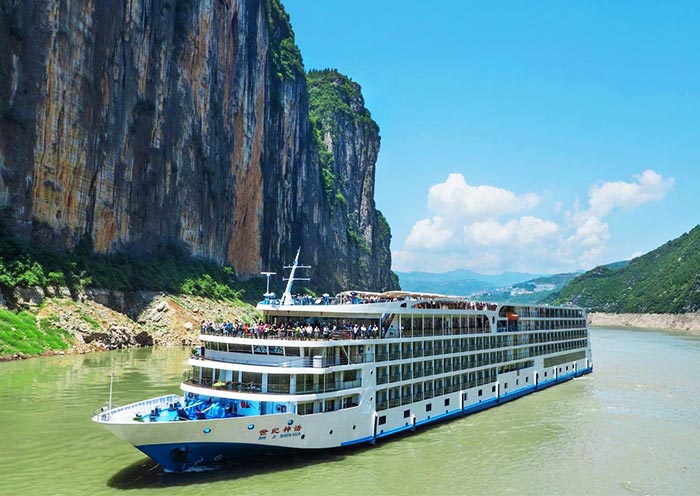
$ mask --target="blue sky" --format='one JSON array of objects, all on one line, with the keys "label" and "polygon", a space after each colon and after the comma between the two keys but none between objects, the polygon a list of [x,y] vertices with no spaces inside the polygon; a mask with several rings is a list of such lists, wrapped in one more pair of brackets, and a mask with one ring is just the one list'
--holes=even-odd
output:
[{"label": "blue sky", "polygon": [[489,274],[512,270],[547,273],[585,269],[645,253],[695,227],[700,218],[700,2],[617,1],[613,2],[508,2],[357,0],[351,2],[284,0],[307,69],[335,67],[362,85],[366,105],[381,128],[382,143],[377,166],[375,200],[392,227],[393,270],[441,272],[464,267]]}]

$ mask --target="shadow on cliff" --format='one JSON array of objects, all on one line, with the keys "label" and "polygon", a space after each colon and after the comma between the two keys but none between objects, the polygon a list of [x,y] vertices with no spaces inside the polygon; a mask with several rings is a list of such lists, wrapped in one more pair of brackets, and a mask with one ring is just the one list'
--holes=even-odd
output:
[{"label": "shadow on cliff", "polygon": [[126,490],[153,488],[159,488],[180,487],[222,481],[244,480],[249,477],[304,468],[308,466],[317,466],[323,463],[331,463],[341,461],[355,453],[369,448],[369,446],[351,446],[333,450],[326,450],[293,454],[285,453],[263,455],[252,458],[226,462],[201,471],[181,473],[168,473],[154,461],[145,458],[124,468],[115,474],[108,480],[107,485],[113,489]]}]

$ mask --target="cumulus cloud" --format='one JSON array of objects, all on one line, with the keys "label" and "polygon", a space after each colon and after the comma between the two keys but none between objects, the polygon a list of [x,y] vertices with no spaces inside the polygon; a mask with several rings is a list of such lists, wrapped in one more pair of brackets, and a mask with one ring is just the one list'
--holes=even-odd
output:
[{"label": "cumulus cloud", "polygon": [[642,174],[633,176],[636,181],[630,182],[618,181],[601,183],[593,186],[589,192],[589,200],[590,210],[593,215],[598,217],[607,216],[614,208],[632,209],[653,201],[660,201],[671,190],[674,184],[674,178],[664,179],[661,175],[652,170],[645,170]]},{"label": "cumulus cloud", "polygon": [[419,220],[413,227],[406,240],[405,244],[407,248],[423,248],[429,250],[443,248],[453,239],[454,235],[452,230],[445,222],[443,218],[437,216],[430,219]]},{"label": "cumulus cloud", "polygon": [[469,185],[462,174],[452,172],[445,182],[434,185],[430,188],[428,202],[430,209],[443,218],[487,219],[531,209],[540,203],[541,199],[538,194],[530,193],[523,195],[518,195],[508,190],[488,185],[476,186]]},{"label": "cumulus cloud", "polygon": [[478,245],[485,246],[512,245],[525,246],[537,243],[545,239],[555,237],[559,232],[559,227],[556,223],[531,216],[526,216],[503,223],[492,219],[481,222],[477,222],[464,226],[464,232],[467,240]]},{"label": "cumulus cloud", "polygon": [[445,181],[429,187],[428,204],[433,216],[416,221],[405,241],[403,250],[393,252],[395,267],[399,270],[445,271],[460,268],[468,268],[484,272],[512,270],[543,272],[588,268],[602,262],[611,238],[610,227],[604,218],[616,209],[630,210],[647,203],[662,200],[673,187],[674,178],[666,178],[652,170],[646,170],[629,181],[599,182],[590,187],[585,207],[576,199],[571,210],[562,213],[563,205],[560,201],[550,204],[551,214],[563,223],[525,213],[543,203],[542,195],[534,192],[519,193],[491,185],[470,185],[462,174],[451,173]]}]

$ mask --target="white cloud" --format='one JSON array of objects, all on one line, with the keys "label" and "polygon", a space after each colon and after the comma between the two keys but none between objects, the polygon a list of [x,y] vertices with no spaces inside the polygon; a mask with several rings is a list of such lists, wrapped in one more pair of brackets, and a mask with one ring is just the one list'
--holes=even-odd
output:
[{"label": "white cloud", "polygon": [[545,239],[555,237],[559,232],[559,227],[556,223],[529,216],[524,216],[519,219],[509,221],[503,224],[493,219],[481,222],[475,222],[464,227],[465,236],[468,241],[482,246],[503,245],[511,245],[526,246],[534,244]]},{"label": "white cloud", "polygon": [[429,199],[428,203],[431,210],[442,217],[449,218],[487,219],[531,209],[540,203],[541,199],[538,194],[531,193],[523,195],[517,195],[511,191],[497,187],[485,185],[481,186],[472,186],[467,184],[462,174],[453,173],[448,176],[447,181],[432,186],[429,191]]},{"label": "white cloud", "polygon": [[653,201],[660,201],[671,190],[674,184],[674,178],[664,179],[661,175],[652,170],[646,170],[640,175],[634,175],[635,181],[631,182],[618,181],[601,183],[593,186],[589,192],[589,203],[591,213],[597,217],[606,216],[615,208],[632,209]]},{"label": "white cloud", "polygon": [[405,244],[407,248],[437,249],[445,247],[453,238],[453,232],[445,223],[441,217],[437,216],[430,219],[424,219],[417,222],[413,227],[406,240]]},{"label": "white cloud", "polygon": [[610,227],[604,218],[617,209],[630,210],[647,203],[663,199],[673,187],[674,178],[666,178],[652,170],[646,170],[629,181],[598,182],[589,189],[587,205],[584,209],[577,198],[571,210],[562,212],[562,202],[551,202],[551,215],[564,221],[560,224],[553,220],[530,215],[521,215],[542,203],[542,197],[534,192],[518,193],[490,185],[469,185],[462,174],[451,173],[446,180],[429,188],[428,203],[434,216],[416,222],[405,241],[403,250],[393,252],[396,270],[421,270],[438,272],[460,268],[468,268],[483,272],[499,272],[509,270],[536,272],[568,271],[591,267],[603,262],[611,237]]}]

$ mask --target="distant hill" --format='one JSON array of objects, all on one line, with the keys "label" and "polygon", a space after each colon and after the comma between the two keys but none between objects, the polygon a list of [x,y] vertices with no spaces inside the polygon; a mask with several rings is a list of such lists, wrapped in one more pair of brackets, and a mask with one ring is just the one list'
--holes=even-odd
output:
[{"label": "distant hill", "polygon": [[509,286],[543,276],[539,274],[509,272],[492,275],[483,274],[465,269],[442,273],[414,272],[398,272],[401,288],[406,291],[426,292],[455,295],[469,296],[475,293]]},{"label": "distant hill", "polygon": [[594,311],[620,313],[682,313],[700,310],[700,225],[689,232],[640,257],[635,258],[626,264],[618,263],[607,266],[600,266],[574,279],[557,294],[548,300],[553,303],[567,303],[579,305]]},{"label": "distant hill", "polygon": [[560,290],[569,282],[580,274],[580,272],[575,273],[563,273],[539,277],[526,281],[516,283],[510,286],[502,287],[495,290],[487,290],[473,296],[476,298],[491,301],[514,304],[533,304],[541,302]]}]

